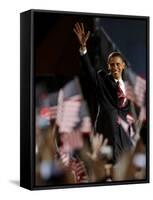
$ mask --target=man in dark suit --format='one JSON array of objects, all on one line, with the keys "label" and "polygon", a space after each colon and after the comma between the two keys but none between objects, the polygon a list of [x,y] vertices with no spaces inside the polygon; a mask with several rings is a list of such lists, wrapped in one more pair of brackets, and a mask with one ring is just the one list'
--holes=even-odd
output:
[{"label": "man in dark suit", "polygon": [[95,131],[104,135],[104,137],[107,137],[109,142],[112,146],[113,150],[113,162],[115,163],[123,152],[130,150],[132,146],[130,135],[130,129],[125,130],[123,126],[122,126],[120,122],[128,122],[128,118],[130,115],[130,103],[126,97],[125,84],[122,78],[123,72],[126,66],[125,61],[122,55],[118,52],[112,52],[108,57],[108,67],[109,73],[105,72],[103,69],[97,72],[95,71],[90,62],[87,51],[86,43],[90,34],[89,30],[86,34],[83,23],[76,23],[74,29],[73,29],[78,39],[80,46],[80,51],[82,63],[82,66],[89,77],[96,91],[98,104],[98,111],[97,118],[95,124]]}]

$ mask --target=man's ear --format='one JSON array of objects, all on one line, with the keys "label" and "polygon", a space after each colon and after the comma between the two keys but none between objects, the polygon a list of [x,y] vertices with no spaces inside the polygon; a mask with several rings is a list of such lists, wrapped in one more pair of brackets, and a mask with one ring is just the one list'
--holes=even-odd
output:
[{"label": "man's ear", "polygon": [[123,69],[125,69],[126,65],[124,61],[123,62]]},{"label": "man's ear", "polygon": [[108,70],[110,73],[110,64],[106,64],[108,65]]}]

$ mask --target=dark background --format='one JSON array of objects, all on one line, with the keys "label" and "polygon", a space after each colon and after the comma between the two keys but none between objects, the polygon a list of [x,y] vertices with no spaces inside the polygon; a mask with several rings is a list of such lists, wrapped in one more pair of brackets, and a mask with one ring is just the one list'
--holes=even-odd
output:
[{"label": "dark background", "polygon": [[[86,30],[90,30],[92,34],[88,42],[88,50],[92,61],[94,61],[94,50],[96,47],[94,43],[94,34],[95,32],[94,21],[97,16],[74,14],[50,13],[46,12],[35,12],[34,17],[34,35],[35,57],[35,66],[36,74],[39,75],[59,74],[64,75],[77,75],[80,71],[80,60],[78,52],[79,46],[75,35],[73,31],[74,24],[77,22],[83,22],[86,28]],[[102,25],[106,32],[129,61],[134,71],[145,78],[146,72],[146,59],[147,39],[146,31],[147,29],[146,24],[146,20],[141,19],[137,18],[120,17],[102,16],[100,19],[100,25]]]},{"label": "dark background", "polygon": [[80,70],[80,60],[78,51],[79,47],[78,42],[75,35],[73,31],[74,24],[78,21],[84,22],[87,27],[91,28],[93,23],[93,17],[88,17],[77,15],[60,14],[60,13],[56,14],[46,13],[38,13],[40,12],[34,14],[34,29],[35,63],[35,70],[37,75],[48,75],[52,74],[69,76],[78,74]]}]

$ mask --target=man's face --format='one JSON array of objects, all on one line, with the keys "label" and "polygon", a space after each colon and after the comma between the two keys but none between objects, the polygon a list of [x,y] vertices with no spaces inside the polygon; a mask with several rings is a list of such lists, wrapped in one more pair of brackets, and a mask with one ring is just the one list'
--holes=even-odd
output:
[{"label": "man's face", "polygon": [[119,79],[120,79],[122,75],[122,71],[123,71],[125,67],[125,62],[122,60],[123,59],[118,56],[116,56],[111,58],[110,59],[108,65],[108,69],[109,69],[113,77],[118,80]]}]

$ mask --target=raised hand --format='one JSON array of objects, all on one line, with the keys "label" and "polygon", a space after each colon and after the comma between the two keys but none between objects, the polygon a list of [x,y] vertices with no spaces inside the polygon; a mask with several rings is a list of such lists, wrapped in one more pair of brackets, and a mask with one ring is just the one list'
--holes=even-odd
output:
[{"label": "raised hand", "polygon": [[75,25],[75,28],[74,26],[73,30],[75,33],[77,37],[81,47],[86,47],[86,43],[90,35],[90,31],[89,30],[86,34],[85,31],[83,23],[80,23],[79,25],[78,21]]},{"label": "raised hand", "polygon": [[89,153],[87,153],[88,157],[89,157],[94,160],[95,158],[96,160],[100,151],[101,147],[106,146],[108,142],[108,140],[106,137],[105,140],[102,134],[98,134],[94,135],[92,133],[90,140],[91,141],[92,153],[87,152]]}]

